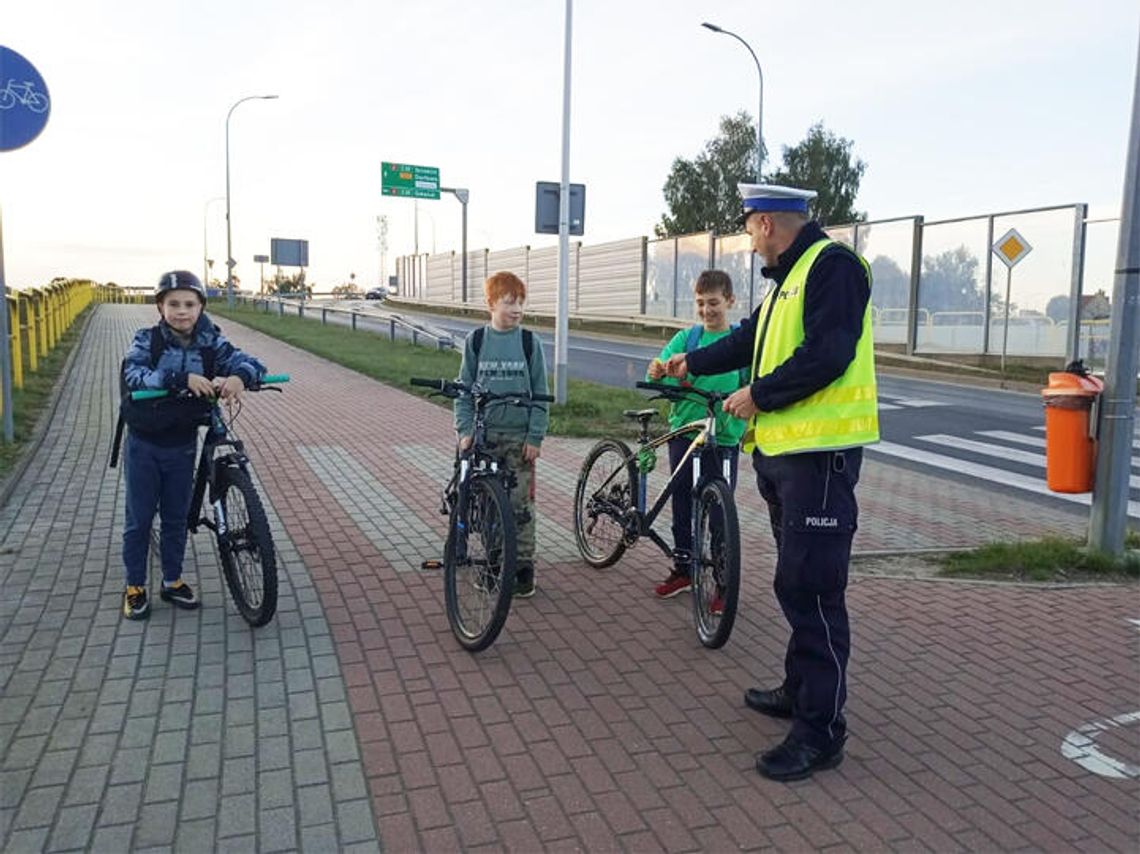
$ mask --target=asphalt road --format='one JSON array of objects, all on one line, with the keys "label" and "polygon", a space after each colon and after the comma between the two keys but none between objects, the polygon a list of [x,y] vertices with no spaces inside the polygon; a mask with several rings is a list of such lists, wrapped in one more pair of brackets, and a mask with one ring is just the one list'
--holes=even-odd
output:
[{"label": "asphalt road", "polygon": [[[868,455],[934,473],[951,481],[986,482],[995,490],[1034,496],[1042,502],[1087,514],[1089,495],[1057,496],[1045,486],[1044,415],[1039,395],[970,385],[967,378],[919,378],[891,374],[889,368],[879,371],[880,427],[882,442],[868,449]],[[660,352],[660,345],[607,338],[571,331],[568,342],[568,376],[613,386],[630,387],[643,376],[648,362]],[[459,339],[482,322],[467,319],[400,312],[401,316],[447,332]],[[1129,464],[1131,479],[1129,516],[1140,520],[1140,436],[1134,442]],[[553,369],[554,334],[537,330],[549,368]]]}]

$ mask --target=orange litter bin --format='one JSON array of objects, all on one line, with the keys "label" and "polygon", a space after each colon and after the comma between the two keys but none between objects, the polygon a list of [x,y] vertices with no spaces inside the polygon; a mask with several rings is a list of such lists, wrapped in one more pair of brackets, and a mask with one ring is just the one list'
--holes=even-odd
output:
[{"label": "orange litter bin", "polygon": [[1089,374],[1079,361],[1068,366],[1065,371],[1050,373],[1048,386],[1041,391],[1045,415],[1046,449],[1046,479],[1049,490],[1065,493],[1084,493],[1093,490],[1096,449],[1095,430],[1091,429],[1092,410],[1103,388],[1103,381]]}]

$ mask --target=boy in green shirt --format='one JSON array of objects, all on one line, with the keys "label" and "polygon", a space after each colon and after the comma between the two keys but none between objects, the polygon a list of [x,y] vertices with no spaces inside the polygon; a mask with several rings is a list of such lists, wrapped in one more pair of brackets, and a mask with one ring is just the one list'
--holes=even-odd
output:
[{"label": "boy in green shirt", "polygon": [[[677,332],[647,370],[647,379],[672,383],[677,380],[665,379],[665,363],[671,356],[711,344],[731,332],[727,314],[735,302],[731,277],[721,270],[706,270],[701,273],[694,286],[697,315],[701,322],[700,338],[688,347],[692,329],[683,329]],[[667,578],[655,587],[655,595],[664,600],[691,589],[690,569],[692,542],[691,517],[691,491],[692,466],[691,459],[684,464],[677,489],[672,494],[673,569]],[[720,411],[717,415],[717,441],[721,455],[730,461],[731,485],[735,489],[739,443],[746,426],[745,422]],[[686,381],[696,388],[731,393],[742,386],[739,370],[711,376],[689,376]],[[671,429],[677,429],[685,424],[706,417],[703,400],[674,402],[669,417]],[[675,470],[691,444],[691,435],[672,438],[668,443],[671,471]]]},{"label": "boy in green shirt", "polygon": [[[526,295],[526,285],[512,272],[496,272],[485,281],[484,290],[490,314],[490,323],[467,336],[458,380],[469,385],[476,383],[492,392],[502,394],[549,395],[543,351],[537,336],[521,327]],[[486,411],[487,440],[503,455],[506,467],[516,475],[516,485],[510,490],[510,499],[517,523],[517,567],[514,597],[529,598],[535,593],[534,554],[535,550],[534,468],[548,424],[548,409],[546,403],[528,408],[509,406],[493,406]],[[461,396],[453,404],[460,451],[466,450],[473,441],[474,415],[471,397]]]}]

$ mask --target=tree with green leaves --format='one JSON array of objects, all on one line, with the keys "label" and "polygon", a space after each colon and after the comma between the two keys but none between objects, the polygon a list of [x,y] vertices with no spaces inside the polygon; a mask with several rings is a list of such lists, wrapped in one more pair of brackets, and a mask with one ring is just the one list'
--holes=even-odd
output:
[{"label": "tree with green leaves", "polygon": [[747,112],[742,111],[733,116],[722,116],[718,136],[708,141],[702,151],[693,160],[677,157],[663,188],[669,211],[654,228],[658,237],[712,230],[722,233],[731,233],[739,230],[735,224],[741,205],[737,183],[753,180],[756,144],[755,122]]},{"label": "tree with green leaves", "polygon": [[834,225],[866,220],[866,213],[854,210],[854,204],[866,163],[853,155],[853,141],[838,136],[825,129],[822,123],[816,123],[809,130],[804,140],[796,146],[783,148],[784,168],[768,176],[767,183],[815,190],[819,194],[810,207],[814,216],[822,225]]},{"label": "tree with green leaves", "polygon": [[[737,183],[752,181],[755,158],[755,123],[747,112],[721,118],[719,135],[708,142],[694,160],[676,157],[664,187],[665,200],[669,210],[654,228],[658,237],[710,230],[725,234],[740,231],[735,222],[741,206]],[[853,208],[866,163],[853,156],[853,141],[837,136],[817,122],[799,145],[783,148],[783,168],[764,176],[764,182],[815,190],[820,194],[812,204],[813,215],[825,226],[865,220],[866,214]]]}]

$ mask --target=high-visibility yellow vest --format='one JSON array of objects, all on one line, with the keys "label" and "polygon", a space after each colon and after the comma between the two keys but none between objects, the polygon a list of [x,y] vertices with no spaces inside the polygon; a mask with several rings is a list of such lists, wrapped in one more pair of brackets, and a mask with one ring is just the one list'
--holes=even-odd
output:
[{"label": "high-visibility yellow vest", "polygon": [[[810,451],[833,450],[870,444],[879,441],[878,414],[871,322],[871,305],[868,301],[854,358],[843,375],[821,390],[778,411],[758,413],[751,418],[743,438],[743,450],[748,454],[757,448],[768,456]],[[809,247],[797,261],[781,286],[766,297],[759,311],[752,363],[755,380],[768,374],[791,357],[804,338],[803,313],[807,279],[814,262],[833,241],[821,239]],[[870,267],[861,256],[856,255],[866,271],[869,284],[871,279]]]}]

